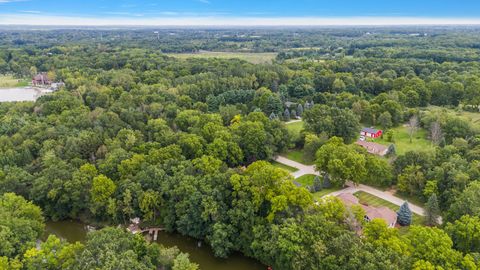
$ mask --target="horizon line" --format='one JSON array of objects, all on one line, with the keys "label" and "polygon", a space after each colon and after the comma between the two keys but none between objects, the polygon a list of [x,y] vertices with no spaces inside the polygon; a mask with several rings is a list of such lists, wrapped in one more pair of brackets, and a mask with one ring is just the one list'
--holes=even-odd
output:
[{"label": "horizon line", "polygon": [[125,17],[113,16],[109,17],[67,16],[33,14],[3,14],[0,18],[0,25],[5,26],[143,26],[190,27],[194,26],[217,27],[226,27],[237,26],[241,27],[254,26],[274,26],[278,27],[295,26],[372,26],[473,26],[480,25],[480,18],[431,17],[415,17],[393,16],[384,17],[376,16],[325,17],[224,17],[214,16],[178,17]]}]

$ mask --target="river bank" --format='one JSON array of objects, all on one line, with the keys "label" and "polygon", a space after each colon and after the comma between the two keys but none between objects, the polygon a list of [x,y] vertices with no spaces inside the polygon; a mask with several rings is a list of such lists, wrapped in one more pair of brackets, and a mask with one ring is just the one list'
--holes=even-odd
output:
[{"label": "river bank", "polygon": [[[166,247],[171,247],[176,246],[183,252],[189,253],[191,261],[199,264],[201,269],[216,270],[222,270],[226,269],[231,270],[263,270],[267,268],[256,260],[245,256],[240,253],[231,254],[228,259],[222,259],[214,257],[213,253],[209,246],[204,243],[199,248],[198,240],[175,233],[168,233],[163,231],[158,233],[158,238],[156,242]],[[86,239],[87,231],[87,227],[85,224],[75,221],[48,221],[46,224],[46,234],[53,234],[70,242],[76,242],[74,241],[84,242]]]}]

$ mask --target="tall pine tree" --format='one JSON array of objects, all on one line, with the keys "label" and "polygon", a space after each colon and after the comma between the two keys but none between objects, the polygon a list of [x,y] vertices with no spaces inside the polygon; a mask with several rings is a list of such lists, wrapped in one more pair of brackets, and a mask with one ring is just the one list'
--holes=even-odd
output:
[{"label": "tall pine tree", "polygon": [[398,212],[397,213],[397,220],[400,225],[404,226],[408,226],[411,224],[412,220],[412,213],[409,207],[409,206],[408,202],[405,201],[401,206]]},{"label": "tall pine tree", "polygon": [[285,109],[284,114],[285,121],[289,121],[290,119],[290,113],[288,109],[289,108]]},{"label": "tall pine tree", "polygon": [[302,104],[299,103],[297,107],[297,115],[300,117],[302,117],[304,109],[303,108]]},{"label": "tall pine tree", "polygon": [[440,215],[440,211],[437,197],[435,193],[433,193],[429,198],[426,204],[425,205],[425,221],[426,225],[433,226],[434,226],[438,225],[438,219]]},{"label": "tall pine tree", "polygon": [[321,191],[323,187],[322,184],[323,186],[322,180],[321,182],[320,176],[316,175],[318,176],[315,176],[314,180],[313,185],[315,192]]},{"label": "tall pine tree", "polygon": [[310,107],[310,105],[308,101],[306,101],[304,105],[304,110],[308,110]]},{"label": "tall pine tree", "polygon": [[297,114],[296,110],[292,110],[291,114],[291,118],[293,119],[297,119]]},{"label": "tall pine tree", "polygon": [[331,184],[329,175],[325,173],[324,178],[323,184],[323,188],[331,188]]}]

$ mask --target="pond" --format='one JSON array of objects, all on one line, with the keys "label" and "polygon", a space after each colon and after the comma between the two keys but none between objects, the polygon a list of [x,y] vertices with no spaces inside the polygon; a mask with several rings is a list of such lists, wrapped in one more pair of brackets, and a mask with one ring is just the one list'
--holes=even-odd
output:
[{"label": "pond", "polygon": [[[228,259],[223,259],[215,258],[212,251],[204,242],[201,247],[198,247],[198,241],[189,237],[186,237],[179,234],[172,234],[164,232],[159,232],[157,242],[166,247],[171,247],[176,246],[183,252],[189,253],[191,261],[199,264],[201,269],[214,270],[222,270],[226,269],[231,270],[263,270],[267,268],[256,260],[246,257],[239,253],[231,254]],[[86,230],[85,225],[79,222],[71,221],[61,221],[57,222],[47,222],[46,227],[47,234],[54,234],[71,242],[79,241],[81,242],[85,240],[86,236]]]},{"label": "pond", "polygon": [[0,102],[26,101],[34,101],[40,96],[43,94],[43,91],[38,89],[32,88],[0,88]]}]

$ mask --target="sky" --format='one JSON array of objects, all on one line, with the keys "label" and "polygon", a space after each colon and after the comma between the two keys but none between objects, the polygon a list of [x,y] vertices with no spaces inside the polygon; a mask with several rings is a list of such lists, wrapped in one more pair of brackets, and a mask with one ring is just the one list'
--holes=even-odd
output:
[{"label": "sky", "polygon": [[480,24],[480,0],[327,0],[144,0],[0,0],[0,24],[59,25],[220,25],[339,25],[400,25],[423,24]]}]

